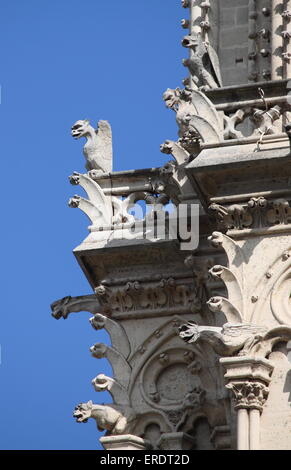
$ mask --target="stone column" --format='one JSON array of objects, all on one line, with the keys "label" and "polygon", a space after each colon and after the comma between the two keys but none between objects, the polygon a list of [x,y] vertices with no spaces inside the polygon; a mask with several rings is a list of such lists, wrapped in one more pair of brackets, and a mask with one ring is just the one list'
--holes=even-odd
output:
[{"label": "stone column", "polygon": [[227,381],[226,387],[232,391],[234,400],[234,408],[237,412],[237,450],[260,450],[260,415],[268,395],[268,386],[271,379],[270,377],[273,370],[273,367],[269,360],[243,356],[241,357],[225,358],[219,359],[226,371],[225,377]]},{"label": "stone column", "polygon": [[240,408],[238,404],[237,409],[237,449],[240,450],[248,450],[249,448],[249,419],[248,410],[245,408]]},{"label": "stone column", "polygon": [[255,408],[251,408],[249,412],[249,433],[250,431],[249,439],[249,446],[250,450],[259,450],[260,448],[260,410]]},{"label": "stone column", "polygon": [[283,49],[284,47],[283,57],[285,66],[284,69],[284,74],[283,78],[290,79],[291,77],[291,61],[290,38],[290,31],[291,9],[291,0],[285,0],[284,10],[282,14],[283,20]]},{"label": "stone column", "polygon": [[201,0],[190,0],[190,34],[195,33],[193,34],[197,33],[196,34],[201,32],[201,28],[200,23],[202,20]]},{"label": "stone column", "polygon": [[282,79],[283,67],[282,63],[283,43],[283,39],[281,35],[282,29],[282,4],[281,0],[272,0],[272,62],[271,66],[272,74],[271,78],[274,80]]}]

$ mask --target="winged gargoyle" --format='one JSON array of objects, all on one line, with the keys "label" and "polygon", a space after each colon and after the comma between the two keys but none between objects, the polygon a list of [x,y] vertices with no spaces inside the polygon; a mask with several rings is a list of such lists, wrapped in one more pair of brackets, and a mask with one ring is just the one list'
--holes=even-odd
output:
[{"label": "winged gargoyle", "polygon": [[179,328],[179,335],[186,343],[194,343],[197,341],[204,341],[210,344],[216,353],[221,356],[231,356],[239,352],[243,355],[247,354],[254,346],[262,340],[267,332],[267,328],[248,324],[233,324],[227,323],[221,327],[200,326],[192,322],[187,323]]},{"label": "winged gargoyle", "polygon": [[101,187],[88,175],[75,172],[69,178],[72,185],[80,185],[86,192],[88,196],[88,200],[80,196],[76,195],[69,200],[69,206],[73,208],[79,208],[86,214],[92,223],[91,227],[104,227],[125,222],[134,222],[134,218],[131,214],[127,213],[127,204],[130,203],[129,198],[124,199],[123,201],[114,196],[106,196]]},{"label": "winged gargoyle", "polygon": [[96,421],[97,428],[101,431],[106,430],[112,435],[117,435],[129,433],[135,423],[136,415],[132,407],[112,404],[106,405],[101,405],[93,404],[91,400],[90,402],[80,404],[76,406],[73,415],[79,423],[86,422],[91,418]]},{"label": "winged gargoyle", "polygon": [[223,133],[221,120],[214,106],[205,94],[197,90],[182,90],[179,88],[174,89],[168,89],[164,92],[163,97],[166,106],[176,112],[176,119],[179,129],[179,142],[183,145],[184,138],[192,134],[192,140],[199,139],[206,143],[212,143],[220,141]]},{"label": "winged gargoyle", "polygon": [[198,89],[204,90],[222,87],[222,81],[220,71],[219,60],[216,52],[210,44],[204,42],[200,33],[193,33],[184,37],[182,41],[183,46],[190,49],[193,53],[191,54],[189,59],[184,60],[184,65],[188,67],[192,78]]},{"label": "winged gargoyle", "polygon": [[84,136],[87,140],[84,146],[83,151],[86,161],[86,169],[89,171],[96,170],[97,176],[103,173],[107,173],[112,171],[112,136],[111,127],[108,121],[102,120],[99,121],[96,130],[91,126],[89,120],[79,120],[72,126],[71,134],[76,140]]},{"label": "winged gargoyle", "polygon": [[244,323],[238,324],[227,323],[220,327],[199,326],[193,322],[189,322],[179,327],[179,335],[186,343],[194,343],[197,341],[204,341],[208,343],[219,356],[232,356],[237,354],[239,356],[247,356],[255,357],[260,359],[265,358],[272,352],[274,346],[279,343],[288,343],[291,339],[291,327],[287,325],[282,325],[269,329],[267,327]]}]

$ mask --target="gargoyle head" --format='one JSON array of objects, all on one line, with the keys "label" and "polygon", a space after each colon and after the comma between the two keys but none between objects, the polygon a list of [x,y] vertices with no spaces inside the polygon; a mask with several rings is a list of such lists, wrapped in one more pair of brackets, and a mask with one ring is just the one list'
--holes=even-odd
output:
[{"label": "gargoyle head", "polygon": [[89,133],[90,122],[86,119],[87,120],[79,120],[75,122],[71,129],[71,135],[76,139],[83,137]]},{"label": "gargoyle head", "polygon": [[69,313],[66,307],[71,299],[71,296],[67,296],[63,298],[56,301],[51,304],[52,316],[56,319],[64,318],[65,320],[68,316],[68,312]]},{"label": "gargoyle head", "polygon": [[179,102],[179,96],[177,88],[176,90],[174,90],[169,88],[164,92],[163,97],[163,99],[165,103],[166,107],[171,108],[169,109],[174,109],[176,104]]},{"label": "gargoyle head", "polygon": [[91,400],[86,403],[82,403],[76,406],[73,415],[76,419],[77,422],[82,422],[84,423],[88,421],[88,420],[91,416],[93,404]]},{"label": "gargoyle head", "polygon": [[95,343],[90,349],[91,354],[95,357],[100,359],[104,357],[106,353],[107,347],[105,344],[101,343]]},{"label": "gargoyle head", "polygon": [[169,140],[167,140],[162,144],[160,146],[160,151],[165,154],[171,154],[173,150],[173,142]]},{"label": "gargoyle head", "polygon": [[198,33],[193,33],[193,34],[185,36],[182,41],[182,46],[187,48],[191,48],[194,52],[196,52],[196,48],[203,42],[200,34]]},{"label": "gargoyle head", "polygon": [[103,329],[105,326],[106,321],[106,317],[103,315],[99,313],[97,314],[96,314],[92,317],[89,320],[93,328],[97,330]]},{"label": "gargoyle head", "polygon": [[197,324],[193,322],[189,322],[186,324],[184,324],[179,327],[179,335],[184,341],[189,343],[196,342],[200,336],[199,330]]}]

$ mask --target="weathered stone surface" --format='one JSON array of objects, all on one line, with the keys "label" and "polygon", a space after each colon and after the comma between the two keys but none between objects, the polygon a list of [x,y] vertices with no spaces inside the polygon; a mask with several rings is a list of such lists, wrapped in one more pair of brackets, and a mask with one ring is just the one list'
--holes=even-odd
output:
[{"label": "weathered stone surface", "polygon": [[[179,139],[175,141],[166,140],[160,150],[174,158],[160,168],[108,173],[112,170],[111,132],[108,123],[100,122],[98,133],[85,121],[78,121],[71,130],[74,137],[87,137],[84,150],[89,174],[73,173],[69,181],[86,189],[88,199],[75,195],[70,201],[70,207],[79,207],[91,220],[88,237],[73,251],[95,294],[73,298],[67,297],[52,304],[52,315],[56,318],[67,318],[71,312],[87,311],[93,314],[90,323],[95,330],[105,329],[110,334],[111,346],[96,342],[89,350],[96,359],[106,357],[112,365],[113,377],[100,373],[91,381],[95,391],[109,391],[114,402],[110,405],[96,405],[91,402],[79,404],[74,414],[80,423],[92,418],[108,434],[100,440],[106,449],[209,449],[290,449],[290,364],[287,359],[286,346],[291,337],[291,191],[290,126],[283,127],[290,119],[288,84],[291,73],[288,51],[290,36],[288,29],[291,14],[282,10],[279,0],[232,0],[201,2],[183,0],[182,6],[189,9],[189,19],[183,20],[182,27],[190,30],[181,43],[189,50],[189,58],[184,61],[190,75],[184,81],[185,88],[167,89],[163,97],[167,107],[175,111]],[[159,224],[169,202],[175,206],[199,204],[199,237],[188,211],[183,220],[200,242],[190,249],[181,249],[181,236],[170,225],[163,235]],[[148,207],[148,214],[132,215],[131,208],[138,200]]]}]

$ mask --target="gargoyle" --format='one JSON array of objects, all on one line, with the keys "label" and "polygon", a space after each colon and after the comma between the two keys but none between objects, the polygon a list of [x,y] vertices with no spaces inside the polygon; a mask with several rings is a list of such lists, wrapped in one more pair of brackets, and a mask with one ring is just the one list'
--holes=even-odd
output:
[{"label": "gargoyle", "polygon": [[197,140],[200,139],[204,142],[207,143],[217,142],[221,140],[223,131],[220,118],[214,106],[208,98],[204,94],[197,90],[182,90],[178,88],[176,90],[168,89],[164,92],[163,96],[166,106],[176,112],[176,121],[179,128],[179,143],[183,144],[184,139],[188,140],[190,134],[192,143],[194,147],[192,151],[187,145],[187,151],[192,154],[197,148]]},{"label": "gargoyle", "polygon": [[76,406],[73,416],[75,417],[77,422],[87,422],[89,418],[95,419],[98,430],[101,431],[105,430],[112,435],[117,435],[130,433],[135,423],[136,415],[134,411],[131,407],[111,404],[109,405],[101,405],[93,404],[91,400],[86,403],[82,403]]},{"label": "gargoyle", "polygon": [[128,207],[130,204],[130,196],[122,200],[115,196],[107,197],[102,189],[96,181],[93,178],[92,170],[89,175],[75,172],[69,178],[72,185],[80,185],[86,192],[89,198],[87,199],[77,195],[69,199],[69,206],[73,208],[79,208],[85,213],[90,220],[93,226],[103,227],[109,226],[112,224],[119,224],[127,222],[134,222],[134,216],[133,216],[127,212]]},{"label": "gargoyle", "polygon": [[160,151],[165,154],[171,154],[175,160],[176,164],[178,165],[182,165],[186,163],[189,163],[190,159],[190,153],[186,151],[187,150],[177,143],[169,140],[166,140],[160,147]]},{"label": "gargoyle", "polygon": [[107,173],[112,171],[112,137],[111,126],[107,121],[101,120],[99,122],[96,130],[91,126],[89,120],[78,120],[72,127],[71,134],[76,140],[84,136],[87,140],[84,146],[83,151],[86,161],[86,167],[87,171],[98,170],[94,172],[95,176],[98,176],[103,173]]},{"label": "gargoyle", "polygon": [[188,67],[192,78],[198,89],[203,90],[217,88],[222,86],[218,56],[212,46],[203,41],[200,33],[196,34],[192,33],[192,35],[186,35],[182,41],[183,46],[192,50],[193,52],[190,57],[184,61],[184,65]]},{"label": "gargoyle", "polygon": [[70,313],[77,312],[86,311],[94,314],[98,313],[100,309],[100,305],[95,294],[91,295],[79,296],[75,297],[67,296],[52,303],[51,306],[52,316],[57,320],[61,318],[67,319]]},{"label": "gargoyle", "polygon": [[186,343],[194,343],[199,340],[204,341],[211,345],[214,351],[221,356],[231,356],[236,354],[243,355],[250,353],[251,349],[261,341],[262,341],[267,332],[267,328],[248,324],[234,324],[226,323],[222,328],[218,327],[200,326],[192,322],[188,322],[179,328],[179,335]]}]

